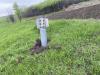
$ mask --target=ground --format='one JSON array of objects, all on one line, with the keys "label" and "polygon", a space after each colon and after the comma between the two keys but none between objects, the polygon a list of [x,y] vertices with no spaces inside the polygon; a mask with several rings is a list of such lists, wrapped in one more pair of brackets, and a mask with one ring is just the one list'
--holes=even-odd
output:
[{"label": "ground", "polygon": [[88,0],[90,1],[81,2],[77,4],[70,5],[69,7],[65,9],[65,11],[69,11],[78,9],[86,7],[88,7],[100,4],[100,0]]},{"label": "ground", "polygon": [[[49,48],[42,52],[38,54],[34,53],[32,56],[30,50],[34,45],[36,39],[39,38],[39,34],[38,31],[35,26],[35,23],[32,19],[31,21],[29,20],[25,21],[25,20],[20,23],[18,22],[14,24],[5,22],[0,22],[0,75],[99,75],[100,73],[100,30],[100,20],[92,20],[94,19],[86,20],[74,20],[76,19],[71,20],[67,20],[63,19],[64,20],[58,20],[50,21],[50,25],[48,29],[47,27],[47,34],[49,39],[51,40],[48,45],[49,47]],[[58,49],[56,48],[60,46],[61,48]]]},{"label": "ground", "polygon": [[71,5],[66,8],[65,9],[58,12],[55,12],[48,15],[45,15],[50,19],[77,19],[75,18],[82,19],[86,19],[91,18],[100,19],[100,12],[99,14],[100,10],[100,0],[88,0],[90,1],[80,2],[81,3]]}]

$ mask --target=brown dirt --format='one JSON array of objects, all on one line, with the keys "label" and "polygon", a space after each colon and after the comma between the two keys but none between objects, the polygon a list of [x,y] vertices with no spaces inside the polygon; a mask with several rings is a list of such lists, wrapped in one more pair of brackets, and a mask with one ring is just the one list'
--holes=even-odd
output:
[{"label": "brown dirt", "polygon": [[[33,47],[33,48],[30,49],[32,56],[34,53],[38,53],[36,54],[40,53],[45,50],[49,49],[48,45],[46,48],[42,47],[41,42],[41,40],[39,39],[37,39]],[[50,42],[50,39],[47,39],[48,43]]]}]

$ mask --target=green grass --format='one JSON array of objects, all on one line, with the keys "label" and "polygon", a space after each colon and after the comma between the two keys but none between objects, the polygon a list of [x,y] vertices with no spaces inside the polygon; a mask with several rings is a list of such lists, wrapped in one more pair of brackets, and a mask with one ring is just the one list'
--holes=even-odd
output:
[{"label": "green grass", "polygon": [[[37,5],[33,6],[33,7],[38,9],[41,10],[46,7],[48,7],[58,3],[63,1],[65,0],[43,0],[45,1]],[[66,0],[66,3],[72,2],[70,0]],[[87,1],[89,0],[80,0],[80,2]],[[73,0],[74,3],[75,0]],[[76,0],[77,1],[79,0]]]},{"label": "green grass", "polygon": [[34,7],[38,9],[42,9],[46,7],[51,6],[57,3],[63,1],[61,0],[45,0],[45,1],[39,4],[34,6]]},{"label": "green grass", "polygon": [[[100,21],[92,20],[57,20],[53,21],[50,21],[50,25],[48,29],[47,30],[48,36],[51,40],[49,44],[50,49],[48,49],[41,53],[32,55],[31,54],[29,49],[33,47],[35,41],[39,36],[37,29],[35,27],[34,29],[35,25],[34,21],[22,21],[22,23],[11,24],[9,23],[0,23],[0,75],[100,75]],[[61,49],[54,49],[53,47],[57,45],[59,45],[63,48]],[[18,63],[18,60],[20,60],[20,63]]]}]

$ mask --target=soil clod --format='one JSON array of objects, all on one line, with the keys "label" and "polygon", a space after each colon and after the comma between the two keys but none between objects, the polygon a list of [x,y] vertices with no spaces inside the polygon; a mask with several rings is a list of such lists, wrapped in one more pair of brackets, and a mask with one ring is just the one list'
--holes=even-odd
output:
[{"label": "soil clod", "polygon": [[[44,48],[43,46],[42,48],[41,41],[40,39],[37,39],[33,47],[34,48],[29,49],[31,50],[31,54],[38,53],[39,53],[43,51],[49,47]],[[46,40],[49,42],[50,42],[50,39]]]}]

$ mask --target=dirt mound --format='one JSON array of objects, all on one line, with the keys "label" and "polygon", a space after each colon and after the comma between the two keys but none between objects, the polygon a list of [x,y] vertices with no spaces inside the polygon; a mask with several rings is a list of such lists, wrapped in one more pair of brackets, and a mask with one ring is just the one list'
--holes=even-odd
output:
[{"label": "dirt mound", "polygon": [[65,11],[57,12],[53,13],[48,15],[47,17],[50,19],[74,19],[72,18],[79,19],[86,19],[91,18],[100,19],[100,0],[93,0],[89,2],[84,2],[74,5],[71,6],[64,10]]}]

